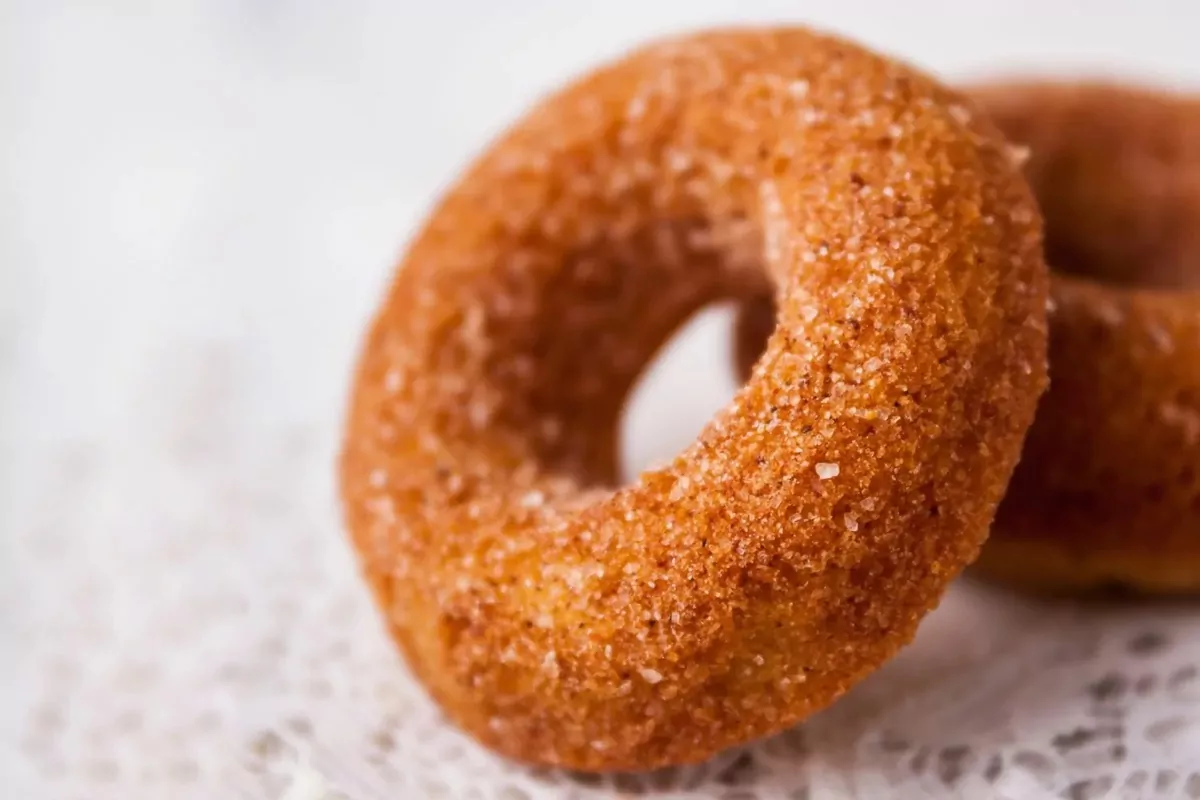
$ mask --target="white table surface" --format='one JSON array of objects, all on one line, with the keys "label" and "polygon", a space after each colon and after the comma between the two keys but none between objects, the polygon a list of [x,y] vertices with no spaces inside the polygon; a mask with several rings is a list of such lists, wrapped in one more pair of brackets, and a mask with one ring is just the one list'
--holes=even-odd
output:
[{"label": "white table surface", "polygon": [[[0,478],[6,574],[0,592],[15,678],[0,685],[0,707],[27,711],[48,651],[85,653],[89,639],[42,623],[66,613],[50,600],[70,590],[38,571],[74,558],[64,577],[88,573],[102,587],[124,575],[102,556],[119,552],[156,476],[172,473],[184,486],[192,475],[166,454],[236,440],[243,455],[275,446],[279,435],[304,437],[317,465],[311,485],[323,509],[332,507],[331,472],[319,468],[334,446],[350,361],[364,322],[408,233],[462,163],[540,92],[647,37],[720,22],[791,20],[841,32],[926,67],[951,80],[1013,72],[1113,76],[1200,88],[1200,4],[1192,0],[1102,1],[715,2],[711,0],[578,2],[233,0],[190,2],[8,0],[0,11],[0,175]],[[639,404],[626,433],[632,465],[680,447],[730,391],[720,316],[690,329]],[[76,768],[68,761],[39,767],[22,748],[23,716],[2,712],[12,740],[0,768],[57,798],[45,773]],[[70,475],[103,464],[106,483],[82,499],[70,493]],[[208,496],[178,519],[187,524],[233,512]],[[140,600],[134,597],[99,610],[117,628]],[[50,557],[36,548],[42,536],[57,542]],[[269,542],[236,557],[273,552]],[[247,481],[270,481],[246,466]],[[131,783],[118,797],[140,796]]]}]

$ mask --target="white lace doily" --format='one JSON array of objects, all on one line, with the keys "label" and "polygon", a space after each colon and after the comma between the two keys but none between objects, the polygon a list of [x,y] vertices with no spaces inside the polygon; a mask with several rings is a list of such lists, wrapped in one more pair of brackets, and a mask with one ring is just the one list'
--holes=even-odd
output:
[{"label": "white lace doily", "polygon": [[[695,768],[605,779],[522,768],[492,756],[443,723],[386,642],[341,532],[333,489],[333,460],[350,357],[399,237],[442,180],[493,123],[521,105],[508,80],[529,93],[615,44],[716,15],[716,2],[670,25],[665,11],[639,27],[653,4],[611,2],[571,28],[563,4],[471,6],[498,34],[474,24],[463,11],[414,19],[414,4],[262,3],[155,4],[134,16],[98,3],[16,3],[13,44],[20,79],[4,167],[21,196],[1,217],[20,235],[0,238],[1,279],[0,352],[0,531],[0,796],[27,800],[476,798],[482,800],[636,797],[719,800],[923,797],[1200,798],[1200,603],[1077,604],[1034,600],[963,581],[924,625],[914,646],[836,705],[793,731]],[[635,463],[679,446],[727,390],[712,364],[726,359],[718,325],[703,323],[656,379],[674,391],[651,391],[627,431]],[[983,44],[1027,29],[1031,7],[1013,0],[977,19],[977,42],[927,59],[939,67],[988,57]],[[920,57],[923,33],[881,13],[887,2],[828,19],[846,31],[895,32],[896,49]],[[1195,5],[1161,17],[1160,64],[1194,65]],[[1041,3],[1039,30],[1079,31],[1077,14]],[[1099,2],[1095,18],[1136,41],[1142,29]],[[456,96],[488,79],[473,95],[496,114],[468,120]],[[403,53],[430,60],[450,46],[443,72],[405,67]],[[943,5],[915,2],[904,13],[928,16]],[[557,35],[535,35],[536,10]],[[429,119],[414,125],[412,108],[429,109]],[[605,44],[579,49],[585,34]]]},{"label": "white lace doily", "polygon": [[25,781],[53,798],[283,797],[289,782],[310,778],[355,800],[396,797],[496,798],[611,797],[613,789],[673,798],[966,797],[1200,797],[1200,611],[1168,604],[1097,606],[1025,600],[988,587],[960,584],[903,655],[829,711],[791,732],[697,768],[607,780],[522,769],[487,754],[441,721],[386,643],[337,524],[331,491],[331,436],[292,426],[240,437],[236,417],[253,388],[239,378],[235,351],[212,347],[178,352],[159,377],[177,390],[162,409],[150,409],[137,440],[64,443],[47,451],[30,482],[36,489],[18,530],[15,573],[5,606],[17,610],[16,746]]}]

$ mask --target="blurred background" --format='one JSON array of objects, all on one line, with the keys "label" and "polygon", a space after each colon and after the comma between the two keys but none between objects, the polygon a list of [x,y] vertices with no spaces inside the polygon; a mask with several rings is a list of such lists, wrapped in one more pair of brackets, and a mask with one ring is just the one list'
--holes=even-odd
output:
[{"label": "blurred background", "polygon": [[[1192,0],[956,0],[631,1],[196,0],[179,2],[4,0],[0,15],[0,170],[0,511],[6,550],[0,599],[14,678],[0,683],[5,729],[17,747],[5,750],[0,769],[103,780],[132,798],[120,757],[98,758],[82,736],[101,736],[121,753],[109,688],[133,652],[142,666],[153,663],[168,630],[192,622],[204,601],[215,620],[244,607],[213,588],[225,572],[249,576],[236,586],[306,581],[319,594],[324,571],[290,572],[301,559],[299,542],[340,541],[331,481],[341,408],[359,335],[410,232],[460,166],[541,92],[649,37],[717,23],[788,20],[839,32],[957,81],[1011,74],[1111,76],[1163,85],[1200,87],[1200,4]],[[731,389],[724,348],[725,320],[718,313],[693,326],[653,377],[626,433],[631,464],[669,454],[689,438]],[[225,657],[248,645],[226,632],[206,643],[208,658]],[[201,685],[181,666],[156,698]],[[241,696],[215,677],[225,702]],[[361,630],[377,635],[368,615]]]},{"label": "blurred background", "polygon": [[197,0],[165,3],[7,0],[5,141],[4,277],[5,341],[4,356],[22,439],[135,432],[145,412],[145,391],[169,378],[172,345],[180,339],[236,343],[237,358],[265,391],[247,426],[261,420],[327,420],[343,396],[346,361],[376,295],[412,227],[459,167],[534,98],[574,74],[651,36],[722,22],[794,20],[841,32],[955,80],[1016,72],[1105,74],[1172,84],[1200,84],[1200,4],[1187,0],[1073,2],[1069,0],[845,1],[678,2],[448,1]]}]

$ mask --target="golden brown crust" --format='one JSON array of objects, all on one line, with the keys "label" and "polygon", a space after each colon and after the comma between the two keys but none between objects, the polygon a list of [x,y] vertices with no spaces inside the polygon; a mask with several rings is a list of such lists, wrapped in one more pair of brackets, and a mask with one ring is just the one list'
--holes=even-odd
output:
[{"label": "golden brown crust", "polygon": [[[1047,253],[1053,270],[1050,351],[1052,388],[1042,400],[1022,458],[976,570],[1007,582],[1060,591],[1101,589],[1116,585],[1152,593],[1196,592],[1200,587],[1200,290],[1200,100],[1146,90],[1095,84],[1016,84],[975,89],[973,95],[1015,145],[1030,148],[1026,170],[1046,220]],[[745,306],[735,337],[738,364],[745,374],[763,347],[771,320],[770,296],[761,296]]]},{"label": "golden brown crust", "polygon": [[[629,770],[698,761],[723,748],[782,729],[829,703],[907,642],[952,578],[975,557],[1011,471],[1044,381],[1046,283],[1038,214],[1000,134],[966,102],[919,73],[840,40],[789,29],[717,31],[656,43],[593,73],[536,107],[485,154],[449,192],[410,248],[369,333],[354,388],[340,471],[345,513],[367,577],[410,666],[453,720],[489,747],[520,760],[592,770]],[[779,297],[779,323],[747,385],[673,463],[616,487],[616,428],[627,391],[662,342],[695,310],[716,298],[749,298],[770,284]]]}]

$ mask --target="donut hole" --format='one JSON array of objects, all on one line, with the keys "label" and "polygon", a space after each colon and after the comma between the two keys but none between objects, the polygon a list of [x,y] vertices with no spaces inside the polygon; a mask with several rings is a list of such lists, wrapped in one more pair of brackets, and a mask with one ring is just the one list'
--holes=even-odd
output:
[{"label": "donut hole", "polygon": [[762,294],[746,302],[739,308],[732,334],[732,348],[737,374],[744,378],[749,375],[755,363],[765,350],[767,342],[774,329],[776,320],[776,311],[774,297],[769,294]]},{"label": "donut hole", "polygon": [[727,359],[714,355],[728,351],[732,336],[733,304],[726,302],[706,306],[689,318],[663,346],[639,376],[627,398],[622,413],[619,436],[621,480],[628,482],[648,467],[668,461],[692,442],[708,421],[731,400],[739,384]]},{"label": "donut hole", "polygon": [[1178,390],[1174,396],[1174,401],[1176,405],[1183,407],[1194,407],[1200,403],[1200,396],[1190,388],[1185,387]]},{"label": "donut hole", "polygon": [[1180,469],[1177,478],[1179,483],[1184,486],[1192,486],[1196,483],[1197,474],[1195,466],[1191,464],[1183,464]]},{"label": "donut hole", "polygon": [[[1117,287],[1153,289],[1200,289],[1200,269],[1188,269],[1182,264],[1154,253],[1159,247],[1148,246],[1141,252],[1122,258],[1115,257],[1107,248],[1105,237],[1088,240],[1083,239],[1078,232],[1056,224],[1056,218],[1046,210],[1046,238],[1045,249],[1047,263],[1054,272]],[[1126,249],[1138,247],[1137,237],[1130,237]]]},{"label": "donut hole", "polygon": [[1029,177],[1045,221],[1045,252],[1048,265],[1057,273],[1089,279],[1112,286],[1171,289],[1200,286],[1200,270],[1188,267],[1188,234],[1171,223],[1173,212],[1168,206],[1170,175],[1165,172],[1146,171],[1147,154],[1138,151],[1139,143],[1132,141],[1118,152],[1104,151],[1102,158],[1084,160],[1065,143],[1063,153],[1052,148],[1044,153],[1041,165],[1031,170]]}]

